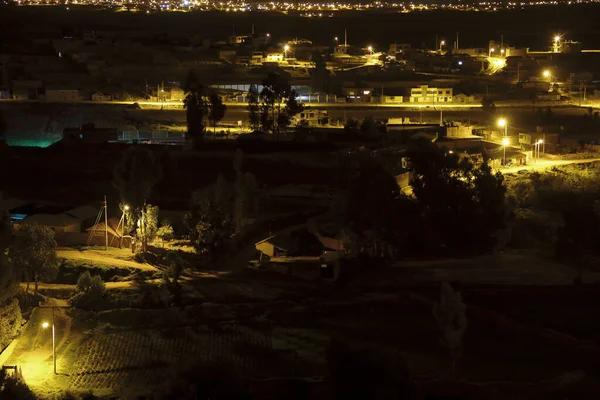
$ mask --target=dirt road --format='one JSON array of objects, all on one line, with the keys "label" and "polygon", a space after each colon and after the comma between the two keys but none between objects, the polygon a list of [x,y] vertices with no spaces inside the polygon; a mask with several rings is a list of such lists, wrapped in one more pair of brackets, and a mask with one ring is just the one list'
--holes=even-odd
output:
[{"label": "dirt road", "polygon": [[498,170],[504,174],[516,173],[521,171],[530,170],[539,170],[548,168],[561,166],[573,164],[584,164],[589,163],[596,162],[600,161],[600,158],[588,158],[584,159],[562,160],[548,160],[542,159],[532,164],[512,167],[504,168]]}]

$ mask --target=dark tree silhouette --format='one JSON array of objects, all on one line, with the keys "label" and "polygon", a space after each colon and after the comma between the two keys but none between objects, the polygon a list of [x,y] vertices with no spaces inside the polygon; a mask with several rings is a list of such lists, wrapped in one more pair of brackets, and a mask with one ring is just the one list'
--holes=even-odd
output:
[{"label": "dark tree silhouette", "polygon": [[[146,203],[150,196],[154,187],[163,178],[163,171],[161,165],[156,158],[153,152],[146,148],[137,146],[132,146],[125,151],[113,171],[113,179],[112,184],[119,192],[122,204],[129,206],[128,216],[128,220],[134,222],[139,221],[143,211],[146,209]],[[141,228],[145,232],[145,223]],[[146,235],[142,235],[145,241]],[[144,241],[144,249],[147,247]]]},{"label": "dark tree silhouette", "polygon": [[190,71],[185,87],[186,95],[184,101],[184,107],[186,111],[186,118],[189,138],[193,141],[194,147],[198,147],[202,142],[204,138],[206,123],[205,123],[208,112],[208,106],[206,96],[205,89],[198,81],[193,71]]},{"label": "dark tree silhouette", "polygon": [[216,136],[216,127],[219,122],[224,118],[227,108],[219,94],[213,91],[209,96],[208,103],[208,119],[211,123],[213,127],[213,138],[217,137]]},{"label": "dark tree silhouette", "polygon": [[248,105],[247,109],[249,114],[249,120],[250,126],[253,131],[257,131],[260,127],[261,123],[259,101],[259,94],[258,89],[256,85],[251,85],[249,90],[248,97]]},{"label": "dark tree silhouette", "polygon": [[414,171],[414,177],[411,184],[423,221],[431,237],[429,241],[440,250],[452,251],[462,253],[480,253],[491,249],[495,243],[495,233],[504,226],[505,211],[504,206],[505,190],[502,173],[493,174],[486,159],[476,167],[468,158],[462,158],[455,153],[450,153],[427,140],[417,140],[409,150],[408,155]]},{"label": "dark tree silhouette", "polygon": [[261,123],[264,131],[271,131],[274,137],[279,135],[281,131],[287,128],[291,122],[291,118],[302,111],[303,105],[297,101],[297,92],[291,88],[290,84],[285,78],[278,74],[270,73],[263,81],[263,88],[260,94],[261,102]]}]

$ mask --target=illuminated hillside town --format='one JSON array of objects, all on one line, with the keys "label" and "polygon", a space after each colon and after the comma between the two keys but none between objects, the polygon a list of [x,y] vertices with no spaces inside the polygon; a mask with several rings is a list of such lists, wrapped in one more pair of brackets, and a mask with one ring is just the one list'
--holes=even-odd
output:
[{"label": "illuminated hillside town", "polygon": [[411,2],[119,1],[0,1],[0,400],[192,400],[225,399],[259,400],[600,399],[599,338],[600,264],[600,6],[593,2]]},{"label": "illuminated hillside town", "polygon": [[284,13],[293,12],[305,12],[306,17],[333,17],[336,11],[366,11],[391,9],[401,12],[447,10],[466,11],[484,11],[491,12],[503,10],[516,10],[531,7],[565,4],[575,4],[596,3],[598,0],[581,0],[543,1],[495,2],[461,1],[438,4],[431,2],[422,3],[404,2],[328,2],[324,3],[307,1],[294,2],[227,1],[218,1],[179,0],[167,1],[141,0],[113,1],[90,0],[3,0],[9,4],[13,3],[22,6],[64,5],[67,9],[73,7],[90,6],[121,11],[140,12],[161,12],[212,11],[216,10],[231,12],[266,11],[275,11]]}]

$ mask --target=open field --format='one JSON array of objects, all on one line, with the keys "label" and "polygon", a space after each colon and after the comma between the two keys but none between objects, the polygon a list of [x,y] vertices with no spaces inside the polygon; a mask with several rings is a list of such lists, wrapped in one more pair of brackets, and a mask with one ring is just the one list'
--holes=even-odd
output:
[{"label": "open field", "polygon": [[[360,282],[355,287],[346,289],[331,287],[294,300],[247,303],[228,302],[175,309],[140,310],[124,309],[93,314],[72,310],[60,311],[57,317],[58,376],[52,376],[49,334],[39,326],[49,315],[49,310],[36,310],[10,362],[21,366],[26,380],[36,392],[47,395],[69,388],[74,391],[91,389],[98,394],[148,393],[173,375],[188,360],[224,360],[240,375],[247,378],[297,376],[328,378],[326,356],[329,339],[345,340],[353,348],[367,350],[382,361],[394,354],[402,356],[416,384],[427,387],[424,382],[445,382],[450,375],[448,354],[439,346],[435,323],[431,310],[438,295],[439,286],[432,284],[384,292],[360,287]],[[504,390],[514,390],[513,385],[529,385],[529,390],[568,371],[580,370],[592,375],[597,363],[598,322],[588,317],[598,299],[597,289],[586,289],[526,286],[522,288],[503,286],[495,288],[466,283],[460,290],[467,305],[469,323],[459,368],[461,377],[475,386],[498,385]],[[277,284],[273,279],[262,284]],[[514,398],[536,398],[519,395]]]},{"label": "open field", "polygon": [[132,252],[128,249],[109,248],[108,250],[102,249],[87,249],[81,250],[63,247],[57,249],[57,255],[67,261],[72,261],[88,263],[94,265],[110,267],[117,267],[126,268],[131,270],[150,271],[155,272],[159,270],[155,267],[147,263],[141,263],[134,261]]}]

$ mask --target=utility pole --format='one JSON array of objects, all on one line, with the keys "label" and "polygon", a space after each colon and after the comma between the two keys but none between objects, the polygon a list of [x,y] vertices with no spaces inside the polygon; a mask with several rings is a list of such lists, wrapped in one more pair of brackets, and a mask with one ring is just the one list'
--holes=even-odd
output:
[{"label": "utility pole", "polygon": [[107,205],[106,194],[104,197],[104,205],[105,223],[105,245],[107,252],[108,250],[108,226],[107,209]]},{"label": "utility pole", "polygon": [[456,36],[455,49],[458,50],[459,48],[459,34],[460,33],[456,32]]},{"label": "utility pole", "polygon": [[345,28],[344,35],[344,47],[347,47],[347,31]]},{"label": "utility pole", "polygon": [[435,37],[435,46],[434,48],[437,52],[438,46],[438,34],[436,34]]}]

